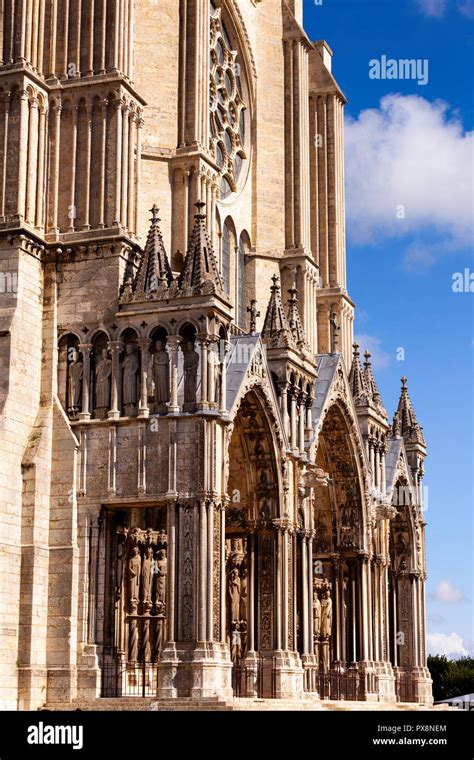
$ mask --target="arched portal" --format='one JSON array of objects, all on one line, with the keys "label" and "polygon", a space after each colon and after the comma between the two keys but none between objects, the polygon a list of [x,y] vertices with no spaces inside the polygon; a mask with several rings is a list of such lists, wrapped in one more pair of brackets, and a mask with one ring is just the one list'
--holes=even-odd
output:
[{"label": "arched portal", "polygon": [[[250,693],[271,695],[271,653],[275,650],[286,648],[293,642],[293,617],[288,608],[288,595],[282,588],[278,565],[282,555],[281,543],[283,539],[275,529],[274,520],[281,514],[280,503],[279,472],[276,455],[277,450],[270,422],[257,392],[251,390],[242,402],[234,422],[228,451],[229,467],[227,490],[230,501],[226,514],[225,554],[226,570],[226,631],[233,664],[233,688],[236,695],[249,694],[249,684],[253,682]],[[292,581],[286,577],[287,589]]]},{"label": "arched portal", "polygon": [[313,593],[317,598],[314,602],[314,634],[315,654],[319,656],[320,669],[325,672],[334,667],[340,670],[368,658],[368,639],[364,627],[363,608],[369,608],[361,589],[367,587],[369,573],[364,551],[364,519],[361,476],[357,452],[354,447],[345,409],[336,403],[328,411],[321,431],[317,455],[317,464],[329,476],[328,483],[315,487],[314,516],[315,537],[314,542]]}]

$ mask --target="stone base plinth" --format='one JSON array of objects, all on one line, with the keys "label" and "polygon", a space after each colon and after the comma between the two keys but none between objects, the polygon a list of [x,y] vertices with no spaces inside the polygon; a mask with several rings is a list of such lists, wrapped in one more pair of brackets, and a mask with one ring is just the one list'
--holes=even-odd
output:
[{"label": "stone base plinth", "polygon": [[231,677],[232,665],[227,646],[219,643],[198,642],[187,644],[169,644],[163,652],[163,656],[158,668],[158,698],[167,699],[190,697],[194,699],[220,698],[224,699],[233,697]]}]

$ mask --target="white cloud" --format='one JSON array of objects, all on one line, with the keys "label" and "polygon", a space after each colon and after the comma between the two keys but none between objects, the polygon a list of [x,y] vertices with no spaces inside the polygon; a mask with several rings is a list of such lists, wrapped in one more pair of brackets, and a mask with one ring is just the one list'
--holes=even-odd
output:
[{"label": "white cloud", "polygon": [[447,0],[417,0],[417,4],[421,12],[425,15],[429,17],[439,18],[443,17],[446,10],[447,4]]},{"label": "white cloud", "polygon": [[473,19],[474,17],[474,0],[461,0],[457,5],[459,11],[468,18]]},{"label": "white cloud", "polygon": [[371,360],[374,370],[382,369],[388,366],[390,362],[390,355],[382,349],[382,341],[377,337],[366,334],[360,334],[355,336],[355,341],[360,345],[361,356],[367,349],[371,354]]},{"label": "white cloud", "polygon": [[431,594],[431,598],[434,600],[446,603],[458,603],[464,600],[464,594],[462,590],[457,588],[448,580],[442,580],[437,584],[435,591]]},{"label": "white cloud", "polygon": [[469,651],[465,648],[465,643],[459,634],[453,632],[449,635],[440,633],[431,633],[427,634],[427,648],[428,654],[435,655],[445,655],[448,657],[459,657],[469,655]]},{"label": "white cloud", "polygon": [[[458,116],[450,116],[448,104],[440,101],[431,102],[417,95],[390,94],[381,99],[379,109],[368,109],[361,112],[357,119],[348,118],[346,126],[346,169],[348,234],[354,243],[380,242],[384,239],[405,236],[423,232],[438,233],[448,245],[466,245],[471,241],[473,232],[472,207],[474,203],[471,173],[474,144],[474,132],[464,133],[462,124]],[[430,259],[429,251],[412,251],[411,258],[419,256],[419,265],[424,266]]]}]

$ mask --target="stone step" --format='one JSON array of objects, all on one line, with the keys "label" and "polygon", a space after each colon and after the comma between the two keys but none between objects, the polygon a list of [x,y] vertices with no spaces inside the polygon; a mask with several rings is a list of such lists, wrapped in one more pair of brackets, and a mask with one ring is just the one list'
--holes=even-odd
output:
[{"label": "stone step", "polygon": [[42,709],[56,711],[156,711],[162,712],[199,711],[209,712],[248,711],[392,711],[423,711],[428,709],[436,711],[442,711],[456,709],[449,706],[439,705],[429,708],[425,706],[413,703],[392,703],[376,702],[319,700],[315,697],[306,697],[300,700],[237,698],[228,700],[214,699],[190,699],[183,698],[163,700],[136,697],[138,698],[102,698],[95,700],[79,700],[69,703],[46,704]]}]

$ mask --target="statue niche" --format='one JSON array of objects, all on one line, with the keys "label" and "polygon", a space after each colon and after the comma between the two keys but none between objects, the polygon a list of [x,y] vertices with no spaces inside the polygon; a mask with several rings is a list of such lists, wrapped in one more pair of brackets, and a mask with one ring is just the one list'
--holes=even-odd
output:
[{"label": "statue niche", "polygon": [[199,356],[195,349],[193,341],[187,340],[182,344],[182,348],[184,356],[183,368],[184,372],[184,411],[190,411],[194,410],[196,404],[197,382],[197,377],[199,362]]},{"label": "statue niche", "polygon": [[74,348],[68,351],[71,360],[68,367],[67,403],[68,407],[67,410],[68,414],[71,419],[76,419],[78,414],[81,410],[82,406],[83,363],[77,350]]},{"label": "statue niche", "polygon": [[227,621],[228,639],[233,665],[239,664],[245,658],[247,650],[247,607],[248,585],[246,538],[226,538],[226,552],[227,580],[226,584],[227,594]]},{"label": "statue niche", "polygon": [[169,356],[163,341],[157,340],[155,344],[155,351],[153,355],[153,370],[154,392],[155,412],[166,411],[166,405],[169,401],[170,397],[169,360]]},{"label": "statue niche", "polygon": [[126,559],[126,572],[124,580],[124,593],[117,594],[117,605],[122,606],[123,613],[117,610],[116,622],[121,628],[118,639],[124,642],[124,650],[128,655],[128,662],[132,664],[140,662],[155,662],[160,658],[164,642],[164,629],[166,612],[167,560],[167,537],[165,531],[161,530],[119,527],[118,532],[118,550]]},{"label": "statue niche", "polygon": [[325,673],[329,672],[331,660],[332,609],[331,587],[327,581],[321,581],[315,578],[313,586],[313,610],[314,642],[315,652],[317,655],[321,670]]},{"label": "statue niche", "polygon": [[109,357],[107,348],[103,348],[101,352],[99,361],[97,362],[95,370],[95,387],[96,393],[95,416],[99,419],[105,419],[110,408],[111,375],[112,371],[112,363]]}]

